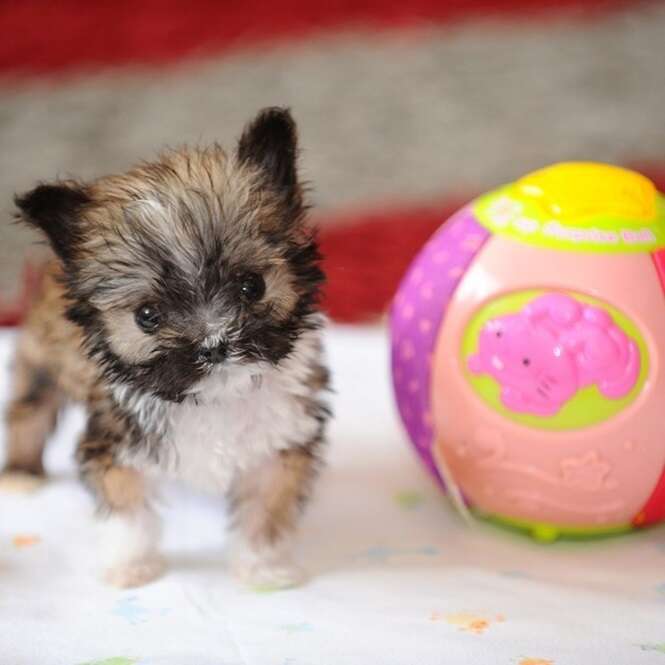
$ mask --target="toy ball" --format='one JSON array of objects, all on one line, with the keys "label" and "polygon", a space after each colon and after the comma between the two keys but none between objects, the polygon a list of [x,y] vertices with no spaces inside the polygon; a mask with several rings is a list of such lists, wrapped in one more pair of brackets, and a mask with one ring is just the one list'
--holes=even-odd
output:
[{"label": "toy ball", "polygon": [[614,166],[591,163],[562,163],[540,170],[474,200],[446,221],[415,258],[398,290],[390,312],[393,383],[400,415],[415,449],[431,472],[462,498],[462,505],[475,514],[530,531],[537,538],[610,534],[665,520],[665,285],[665,199],[646,176]]}]

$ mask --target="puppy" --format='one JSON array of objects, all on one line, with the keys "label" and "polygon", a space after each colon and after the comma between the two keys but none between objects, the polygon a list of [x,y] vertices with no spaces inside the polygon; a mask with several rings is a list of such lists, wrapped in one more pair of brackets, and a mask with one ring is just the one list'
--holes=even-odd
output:
[{"label": "puppy", "polygon": [[307,207],[297,170],[297,137],[295,124],[287,109],[264,109],[245,129],[233,154],[217,147],[171,151],[122,175],[104,177],[89,183],[65,181],[41,185],[16,199],[19,219],[44,233],[54,252],[18,341],[14,369],[14,395],[8,410],[7,471],[43,475],[42,453],[60,407],[67,398],[86,403],[89,419],[75,455],[82,479],[95,497],[102,526],[106,581],[120,587],[139,586],[158,576],[165,567],[159,553],[160,522],[154,510],[154,480],[166,473],[201,488],[228,495],[232,519],[232,562],[237,572],[251,585],[281,587],[296,583],[300,574],[290,560],[289,542],[318,470],[329,412],[325,400],[328,384],[321,339],[324,319],[317,309],[323,277],[316,241],[305,222]]}]

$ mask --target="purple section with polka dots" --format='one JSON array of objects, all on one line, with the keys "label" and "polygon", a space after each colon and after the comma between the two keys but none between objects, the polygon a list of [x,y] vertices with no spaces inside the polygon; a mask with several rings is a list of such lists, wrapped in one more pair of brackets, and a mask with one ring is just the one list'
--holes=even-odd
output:
[{"label": "purple section with polka dots", "polygon": [[392,341],[392,363],[393,381],[397,404],[402,420],[411,439],[430,471],[440,480],[431,452],[433,434],[430,393],[432,356],[441,323],[450,300],[469,265],[490,235],[488,231],[477,222],[470,207],[465,207],[452,216],[430,239],[410,266],[396,294],[390,313],[390,322]]}]

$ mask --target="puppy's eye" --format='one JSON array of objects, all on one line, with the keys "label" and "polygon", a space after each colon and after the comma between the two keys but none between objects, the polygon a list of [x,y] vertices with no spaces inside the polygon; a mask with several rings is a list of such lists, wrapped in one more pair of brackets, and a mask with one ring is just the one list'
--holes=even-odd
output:
[{"label": "puppy's eye", "polygon": [[160,314],[154,305],[144,304],[135,311],[135,319],[138,326],[146,333],[152,333],[156,331],[160,324]]},{"label": "puppy's eye", "polygon": [[243,299],[249,302],[257,302],[262,298],[265,292],[265,283],[263,278],[261,275],[254,273],[245,273],[239,277],[239,282],[240,292]]}]

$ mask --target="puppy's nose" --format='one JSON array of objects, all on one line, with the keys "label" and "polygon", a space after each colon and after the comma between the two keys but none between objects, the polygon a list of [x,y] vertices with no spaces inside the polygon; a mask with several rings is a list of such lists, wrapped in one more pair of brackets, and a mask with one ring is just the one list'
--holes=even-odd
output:
[{"label": "puppy's nose", "polygon": [[199,357],[202,361],[215,364],[224,361],[227,355],[227,350],[226,345],[220,343],[216,346],[212,347],[205,347],[200,350]]}]

